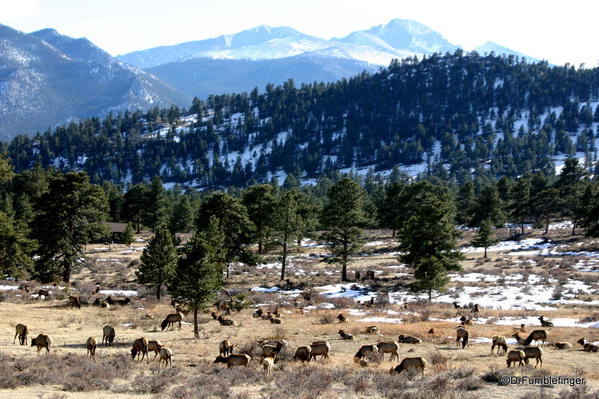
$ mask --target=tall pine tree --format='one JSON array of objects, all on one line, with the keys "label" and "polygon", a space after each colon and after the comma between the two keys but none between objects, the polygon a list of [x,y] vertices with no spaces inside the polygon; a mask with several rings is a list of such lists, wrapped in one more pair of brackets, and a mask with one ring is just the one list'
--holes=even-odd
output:
[{"label": "tall pine tree", "polygon": [[326,231],[321,238],[328,243],[332,256],[324,260],[328,263],[340,263],[342,268],[341,275],[342,281],[348,281],[347,274],[347,268],[351,255],[356,253],[362,246],[362,230],[369,222],[364,209],[365,199],[365,192],[359,184],[348,178],[343,178],[328,191],[328,202],[324,208],[321,217],[321,221]]},{"label": "tall pine tree", "polygon": [[226,257],[222,256],[227,252],[224,246],[226,238],[217,218],[213,216],[209,218],[207,227],[204,231],[196,233],[190,242],[184,255],[178,261],[174,277],[169,285],[169,292],[176,304],[186,305],[194,314],[194,337],[199,338],[198,312],[207,309],[223,284],[222,275]]},{"label": "tall pine tree", "polygon": [[449,280],[446,275],[448,271],[461,269],[459,261],[463,258],[457,249],[456,238],[457,234],[454,224],[454,211],[451,199],[428,194],[419,202],[414,204],[413,214],[398,233],[399,246],[401,253],[400,260],[415,269],[414,275],[417,281],[414,285],[415,291],[426,291],[430,301],[433,290],[442,290]]},{"label": "tall pine tree", "polygon": [[161,295],[161,288],[169,283],[173,276],[177,260],[177,255],[170,231],[163,225],[158,227],[154,236],[150,241],[144,250],[140,258],[141,263],[136,274],[139,283],[156,289],[156,298],[160,301]]}]

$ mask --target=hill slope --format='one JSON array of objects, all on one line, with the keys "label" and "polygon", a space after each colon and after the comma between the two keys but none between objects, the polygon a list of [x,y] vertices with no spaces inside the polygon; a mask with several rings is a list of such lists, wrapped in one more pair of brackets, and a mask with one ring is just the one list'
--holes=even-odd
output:
[{"label": "hill slope", "polygon": [[188,96],[145,72],[117,61],[86,39],[75,39],[60,35],[52,29],[26,34],[0,24],[0,121],[0,139],[8,139],[19,133],[27,133],[72,119],[105,115],[110,111],[144,109],[153,106],[167,106],[171,104],[185,104],[191,100]]},{"label": "hill slope", "polygon": [[579,69],[550,66],[546,63],[523,63],[511,57],[483,56],[457,51],[452,55],[434,55],[417,62],[412,59],[396,62],[374,74],[362,74],[350,79],[327,84],[319,83],[296,87],[288,81],[282,86],[268,86],[264,94],[258,92],[210,96],[206,102],[194,102],[189,115],[180,115],[176,109],[128,114],[99,123],[96,119],[56,129],[52,134],[14,140],[7,148],[18,171],[30,167],[36,162],[65,169],[86,169],[95,181],[137,182],[159,174],[165,182],[204,187],[240,186],[252,181],[265,181],[276,175],[283,181],[289,174],[309,183],[323,174],[354,169],[360,173],[380,172],[387,177],[396,166],[410,175],[425,173],[456,180],[472,175],[487,179],[560,169],[566,156],[587,157],[587,167],[593,164],[592,154],[599,146],[597,131],[599,127],[599,69]]}]

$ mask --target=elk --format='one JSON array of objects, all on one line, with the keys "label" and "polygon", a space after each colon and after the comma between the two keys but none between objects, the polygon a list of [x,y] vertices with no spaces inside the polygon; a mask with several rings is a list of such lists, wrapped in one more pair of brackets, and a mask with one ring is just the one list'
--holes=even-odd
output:
[{"label": "elk", "polygon": [[20,345],[25,345],[27,340],[28,330],[27,326],[23,324],[17,324],[15,330],[16,330],[15,335],[13,340],[13,344],[14,346],[17,337],[18,335]]}]

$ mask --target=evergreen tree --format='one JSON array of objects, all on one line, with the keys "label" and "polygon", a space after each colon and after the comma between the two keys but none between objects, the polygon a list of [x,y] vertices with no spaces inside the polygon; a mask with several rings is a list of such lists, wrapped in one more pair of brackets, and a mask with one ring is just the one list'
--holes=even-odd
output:
[{"label": "evergreen tree", "polygon": [[348,178],[343,178],[329,190],[327,204],[324,208],[321,217],[321,222],[327,231],[322,235],[322,239],[328,243],[332,256],[324,260],[328,263],[340,263],[342,267],[342,281],[348,281],[347,274],[347,266],[350,261],[350,256],[358,251],[362,246],[362,229],[368,222],[364,209],[365,198],[365,192],[359,184]]},{"label": "evergreen tree", "polygon": [[0,279],[5,279],[10,276],[16,278],[23,277],[33,271],[33,260],[30,255],[35,248],[35,242],[26,237],[26,236],[8,215],[0,211]]},{"label": "evergreen tree", "polygon": [[404,254],[400,256],[400,261],[415,268],[414,275],[417,281],[414,285],[415,291],[426,291],[430,301],[433,290],[442,290],[448,281],[446,275],[449,270],[461,270],[459,262],[463,258],[456,247],[456,239],[457,233],[454,226],[454,209],[449,198],[432,195],[428,193],[422,200],[414,204],[413,214],[399,231],[398,237],[400,251]]},{"label": "evergreen tree", "polygon": [[147,194],[144,224],[149,227],[155,232],[158,226],[168,223],[169,207],[168,197],[167,196],[159,176],[154,176],[148,189]]},{"label": "evergreen tree", "polygon": [[169,228],[172,234],[174,234],[178,232],[185,233],[190,231],[193,225],[193,212],[191,204],[189,199],[187,195],[182,195],[179,199],[175,204],[170,218]]},{"label": "evergreen tree", "polygon": [[281,196],[274,207],[272,229],[273,227],[274,236],[278,244],[282,245],[282,257],[281,280],[285,279],[286,266],[288,249],[288,245],[295,241],[302,235],[303,227],[303,221],[299,211],[298,203],[297,199],[299,195],[298,191],[293,190],[287,192]]},{"label": "evergreen tree", "polygon": [[400,194],[404,188],[405,184],[400,182],[390,183],[386,188],[384,199],[379,211],[379,222],[381,226],[392,230],[392,237],[395,237],[395,234],[398,227],[398,221],[400,218],[400,212],[402,208],[398,202],[400,198]]},{"label": "evergreen tree", "polygon": [[549,187],[539,193],[532,199],[534,207],[537,211],[538,218],[539,222],[544,219],[545,230],[543,234],[547,234],[549,230],[549,226],[550,218],[558,214],[561,201],[559,197],[559,190],[553,187]]},{"label": "evergreen tree", "polygon": [[484,220],[489,220],[496,226],[502,226],[505,222],[505,215],[503,211],[503,204],[498,192],[496,185],[488,185],[482,189],[480,195],[478,196],[471,212],[470,226],[480,226]]},{"label": "evergreen tree", "polygon": [[561,211],[562,215],[572,218],[573,225],[572,234],[575,234],[576,223],[575,216],[577,204],[577,200],[581,186],[581,181],[585,173],[583,169],[579,166],[578,159],[572,158],[568,158],[565,162],[562,170],[554,186],[559,192],[558,203],[559,211]]},{"label": "evergreen tree", "polygon": [[132,187],[126,192],[124,196],[123,211],[124,217],[126,221],[134,224],[136,228],[136,232],[140,233],[143,220],[146,218],[145,215],[147,211],[147,203],[148,191],[146,186],[142,184],[137,184]]},{"label": "evergreen tree", "polygon": [[250,251],[248,247],[253,241],[255,234],[255,228],[248,216],[247,211],[240,201],[223,192],[215,192],[207,197],[202,203],[199,208],[195,223],[196,231],[202,232],[207,230],[211,217],[215,217],[218,221],[220,227],[224,233],[224,237],[223,247],[226,266],[226,276],[229,277],[229,267],[232,262],[239,261],[251,265],[256,265],[257,259]]},{"label": "evergreen tree", "polygon": [[256,236],[258,244],[258,253],[262,254],[264,245],[268,239],[270,227],[272,223],[273,212],[277,202],[272,185],[265,184],[250,186],[243,194],[242,203],[246,207],[249,218],[255,226]]},{"label": "evergreen tree", "polygon": [[218,220],[215,216],[210,216],[206,230],[200,232],[196,232],[189,244],[183,257],[179,259],[174,277],[168,287],[171,295],[175,303],[184,305],[193,311],[194,319],[194,337],[199,339],[198,311],[205,310],[209,307],[218,290],[222,287],[222,274],[225,261],[223,255],[227,252],[224,244],[226,240],[225,234],[220,227]]},{"label": "evergreen tree", "polygon": [[583,221],[582,224],[587,230],[586,234],[595,237],[599,236],[599,193],[596,182],[589,183],[583,192],[583,193],[579,201],[580,205],[579,208],[581,213],[580,217]]},{"label": "evergreen tree", "polygon": [[531,216],[530,181],[528,176],[523,176],[515,184],[511,192],[511,206],[510,210],[511,216],[516,223],[520,224],[522,235],[524,232],[524,222]]},{"label": "evergreen tree", "polygon": [[495,239],[493,232],[493,224],[491,220],[487,219],[483,221],[478,229],[477,234],[473,241],[470,243],[474,247],[484,247],[484,258],[487,259],[487,248],[497,243],[499,241]]},{"label": "evergreen tree", "polygon": [[127,225],[121,237],[121,242],[126,245],[127,245],[128,248],[131,248],[131,244],[133,243],[134,239],[134,230],[130,224],[127,224]]},{"label": "evergreen tree", "polygon": [[71,172],[66,174],[56,174],[50,177],[48,192],[41,196],[38,206],[38,212],[33,222],[33,237],[39,242],[38,257],[35,266],[35,274],[37,279],[43,282],[50,282],[62,275],[62,281],[69,283],[73,267],[83,255],[83,246],[92,238],[106,235],[105,229],[99,222],[104,221],[108,211],[108,204],[104,192],[100,187],[90,184],[88,176],[83,172]]},{"label": "evergreen tree", "polygon": [[156,289],[156,298],[160,300],[162,286],[167,286],[174,274],[177,260],[176,250],[172,240],[172,236],[167,227],[163,225],[158,227],[154,236],[150,241],[140,257],[141,263],[136,274],[139,283]]},{"label": "evergreen tree", "polygon": [[471,211],[475,204],[475,196],[474,185],[470,179],[469,179],[460,186],[457,197],[457,212],[456,219],[457,223],[462,224],[470,224]]}]

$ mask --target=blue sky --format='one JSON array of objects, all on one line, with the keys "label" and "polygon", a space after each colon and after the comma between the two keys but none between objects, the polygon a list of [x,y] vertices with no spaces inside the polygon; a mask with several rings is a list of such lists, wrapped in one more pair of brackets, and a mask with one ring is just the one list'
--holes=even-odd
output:
[{"label": "blue sky", "polygon": [[536,58],[545,59],[560,65],[568,62],[577,66],[583,62],[590,66],[599,66],[599,47],[596,43],[596,29],[599,12],[599,2],[595,0],[544,1],[538,0],[505,0],[501,1],[473,0],[360,0],[169,0],[0,0],[0,23],[28,32],[51,26],[64,34],[75,37],[86,37],[113,55],[151,47],[207,38],[239,31],[263,24],[273,26],[290,26],[304,33],[324,38],[343,36],[353,31],[385,23],[394,18],[413,19],[438,31],[450,41],[468,50],[488,40],[493,41]]}]

